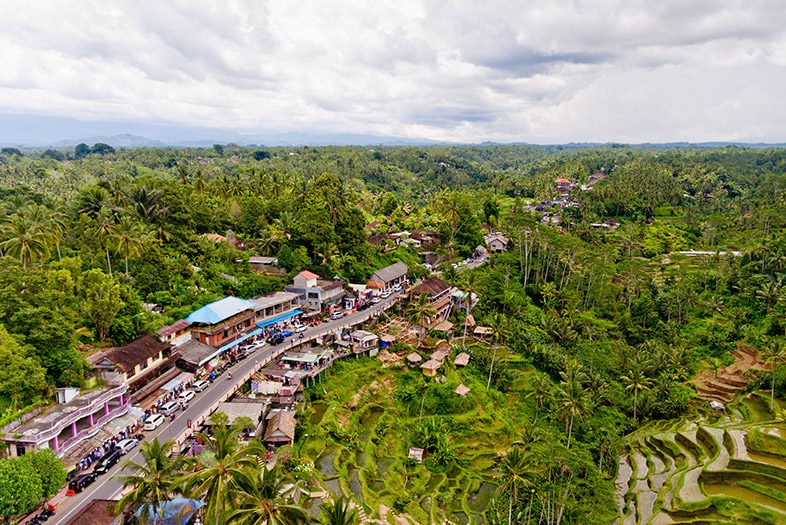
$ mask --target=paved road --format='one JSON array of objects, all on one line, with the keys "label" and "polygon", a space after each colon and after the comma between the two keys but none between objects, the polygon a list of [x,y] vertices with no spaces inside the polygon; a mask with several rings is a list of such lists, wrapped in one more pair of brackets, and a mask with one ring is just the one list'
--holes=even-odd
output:
[{"label": "paved road", "polygon": [[[228,380],[226,374],[219,377],[203,393],[197,393],[184,411],[178,412],[174,422],[168,419],[155,431],[145,432],[147,440],[159,437],[160,441],[175,439],[182,443],[191,432],[186,426],[190,419],[193,428],[198,427],[209,415],[219,403],[227,399],[260,368],[286,350],[330,333],[338,328],[360,324],[376,314],[393,306],[398,298],[399,294],[395,294],[365,311],[352,313],[342,319],[326,322],[306,330],[303,339],[296,339],[295,344],[290,340],[275,347],[267,345],[232,367],[233,380]],[[57,505],[57,514],[46,523],[53,525],[64,523],[80,509],[94,499],[117,499],[122,489],[120,482],[112,477],[119,474],[121,465],[127,460],[142,462],[138,446],[120,460],[121,461],[107,473],[101,476],[82,493],[67,498]]]}]

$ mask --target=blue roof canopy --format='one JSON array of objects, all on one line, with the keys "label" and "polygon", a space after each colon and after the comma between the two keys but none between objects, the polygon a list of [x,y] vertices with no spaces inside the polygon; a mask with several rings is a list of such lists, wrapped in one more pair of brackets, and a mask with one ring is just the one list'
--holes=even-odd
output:
[{"label": "blue roof canopy", "polygon": [[185,318],[188,323],[216,324],[237,314],[245,310],[254,309],[256,304],[255,302],[238,298],[230,296],[209,304],[197,310]]},{"label": "blue roof canopy", "polygon": [[223,352],[228,349],[233,347],[250,338],[262,332],[261,328],[258,328],[250,332],[235,340],[219,348],[218,352]]},{"label": "blue roof canopy", "polygon": [[296,309],[290,312],[282,314],[276,316],[257,323],[258,328],[263,328],[285,320],[302,313],[301,309]]}]

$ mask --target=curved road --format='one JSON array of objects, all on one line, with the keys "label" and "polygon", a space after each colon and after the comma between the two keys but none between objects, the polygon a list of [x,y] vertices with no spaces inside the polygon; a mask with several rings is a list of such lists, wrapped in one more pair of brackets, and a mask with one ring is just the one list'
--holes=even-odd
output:
[{"label": "curved road", "polygon": [[[174,439],[183,444],[192,431],[187,425],[190,420],[195,429],[214,411],[218,404],[226,400],[260,368],[264,366],[287,350],[325,335],[339,328],[354,326],[364,322],[373,316],[393,306],[401,294],[395,293],[388,298],[364,311],[351,313],[342,319],[329,321],[305,330],[303,339],[296,339],[294,344],[291,340],[274,347],[266,345],[232,367],[233,380],[227,380],[225,374],[216,379],[205,391],[196,394],[184,411],[179,411],[174,421],[168,420],[154,431],[145,432],[145,441],[157,437],[162,441]],[[57,504],[57,513],[47,523],[54,525],[59,525],[69,520],[75,513],[94,499],[117,500],[122,490],[120,482],[112,477],[119,474],[123,463],[128,460],[140,463],[141,457],[138,446],[128,454],[122,457],[121,461],[106,473],[102,475],[84,491]]]}]

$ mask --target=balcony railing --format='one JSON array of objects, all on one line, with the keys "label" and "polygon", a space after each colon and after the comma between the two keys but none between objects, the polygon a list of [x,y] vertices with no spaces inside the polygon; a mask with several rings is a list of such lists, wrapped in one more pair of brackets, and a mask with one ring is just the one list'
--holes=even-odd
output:
[{"label": "balcony railing", "polygon": [[32,435],[21,437],[20,441],[32,442],[36,443],[51,439],[62,431],[65,427],[94,412],[106,402],[115,397],[127,391],[127,385],[121,385],[116,387],[109,389],[93,400],[87,405],[67,414],[62,418],[48,423],[47,428]]},{"label": "balcony railing", "polygon": [[60,443],[57,453],[61,455],[66,452],[66,450],[79,441],[97,432],[104,423],[121,415],[127,411],[130,403],[125,403],[111,411],[95,421],[93,425],[78,432],[77,435],[70,438]]}]

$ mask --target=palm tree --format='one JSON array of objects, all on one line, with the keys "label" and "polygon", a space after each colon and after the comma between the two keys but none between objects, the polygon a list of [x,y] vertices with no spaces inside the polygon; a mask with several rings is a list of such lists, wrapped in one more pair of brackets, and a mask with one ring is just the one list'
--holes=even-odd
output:
[{"label": "palm tree", "polygon": [[214,425],[214,436],[200,433],[200,437],[213,457],[207,461],[195,460],[195,472],[184,475],[180,482],[181,491],[205,500],[205,520],[219,525],[226,510],[236,503],[236,495],[241,483],[245,482],[248,475],[246,469],[259,469],[258,458],[264,457],[264,449],[256,442],[242,447],[238,444],[237,430],[229,429],[222,425]]},{"label": "palm tree", "polygon": [[124,489],[130,489],[118,502],[116,506],[117,513],[130,506],[134,508],[141,507],[143,519],[152,514],[154,524],[157,523],[161,506],[172,498],[176,494],[174,481],[175,477],[180,471],[181,461],[171,458],[170,454],[175,445],[174,441],[159,442],[157,436],[151,441],[147,441],[142,444],[140,451],[143,461],[139,463],[128,460],[123,465],[122,470],[133,474],[115,476],[121,481]]},{"label": "palm tree", "polygon": [[478,289],[478,274],[475,272],[465,272],[465,280],[463,285],[464,293],[466,294],[465,299],[465,319],[462,342],[462,349],[466,349],[465,344],[467,333],[467,320],[469,316],[470,309],[472,305],[472,296]]},{"label": "palm tree", "polygon": [[498,492],[507,493],[509,502],[508,515],[508,525],[512,524],[513,503],[519,501],[519,490],[530,484],[528,477],[530,466],[533,462],[521,450],[519,446],[514,446],[502,459],[500,463],[499,476],[500,483],[498,488]]},{"label": "palm tree", "polygon": [[418,327],[418,344],[419,347],[426,329],[425,322],[431,319],[435,314],[434,310],[428,302],[428,296],[425,294],[421,294],[417,302],[413,302],[409,304],[407,315],[409,321]]},{"label": "palm tree", "polygon": [[242,471],[236,479],[237,483],[236,492],[237,501],[227,513],[225,523],[229,525],[289,525],[304,524],[309,522],[309,518],[306,512],[289,497],[284,496],[284,480],[278,467],[270,469],[258,467],[247,471]]},{"label": "palm tree", "polygon": [[24,268],[28,270],[35,260],[46,257],[48,250],[49,236],[40,222],[26,215],[12,215],[4,225],[2,233],[3,239],[2,246],[4,254],[20,258]]},{"label": "palm tree", "polygon": [[786,345],[780,340],[774,340],[766,347],[766,354],[765,363],[771,367],[771,391],[770,406],[771,410],[774,410],[774,390],[776,375],[780,366],[786,363]]},{"label": "palm tree", "polygon": [[50,239],[55,245],[58,260],[62,260],[61,248],[61,244],[65,235],[66,226],[65,223],[65,215],[60,211],[53,209],[47,214],[46,221],[46,227],[49,232]]},{"label": "palm tree", "polygon": [[539,412],[551,395],[551,382],[547,374],[537,372],[531,387],[531,391],[525,396],[533,399],[536,408],[535,421],[536,423],[539,416]]},{"label": "palm tree", "polygon": [[115,249],[117,253],[124,257],[126,279],[129,276],[128,261],[130,257],[141,257],[145,245],[148,238],[148,234],[139,224],[134,222],[128,217],[125,217],[117,224],[115,234]]},{"label": "palm tree", "polygon": [[108,272],[112,276],[112,271],[109,246],[115,236],[116,230],[116,226],[113,218],[107,211],[101,211],[96,217],[95,221],[96,223],[93,229],[94,236],[96,236],[105,252],[107,264]]},{"label": "palm tree", "polygon": [[342,497],[338,498],[334,498],[331,503],[323,503],[320,507],[321,512],[319,518],[320,525],[357,525],[359,522],[359,516],[356,508],[353,507],[350,502]]},{"label": "palm tree", "polygon": [[560,373],[563,378],[557,390],[558,398],[558,410],[565,418],[565,431],[567,435],[567,446],[569,449],[575,419],[582,419],[589,409],[590,403],[588,393],[584,386],[581,373],[570,370]]},{"label": "palm tree", "polygon": [[621,376],[621,380],[625,383],[625,391],[633,391],[634,395],[634,410],[633,415],[635,421],[637,418],[637,412],[638,396],[641,391],[648,390],[652,383],[651,379],[646,376],[642,367],[638,366],[634,366],[626,375]]},{"label": "palm tree", "polygon": [[767,314],[770,314],[772,306],[779,298],[781,289],[781,284],[773,280],[767,280],[756,292],[756,297],[767,302]]}]

